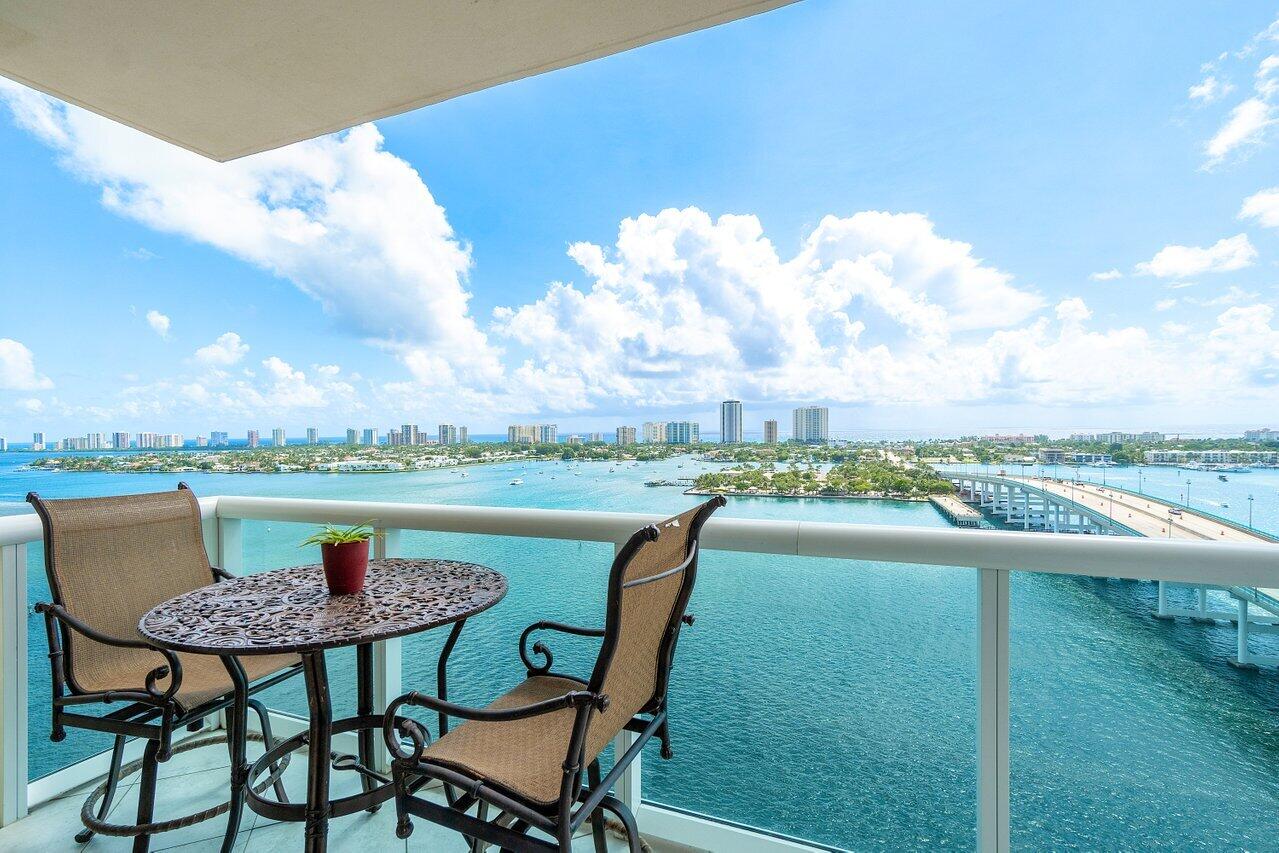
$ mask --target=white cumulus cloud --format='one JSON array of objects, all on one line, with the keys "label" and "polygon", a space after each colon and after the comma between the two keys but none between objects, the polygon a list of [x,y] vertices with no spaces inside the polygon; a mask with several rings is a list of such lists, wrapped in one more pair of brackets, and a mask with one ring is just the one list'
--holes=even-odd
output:
[{"label": "white cumulus cloud", "polygon": [[1089,279],[1095,281],[1109,281],[1119,279],[1123,277],[1123,273],[1117,269],[1113,268],[1109,270],[1093,273],[1089,275]]},{"label": "white cumulus cloud", "polygon": [[148,324],[153,331],[163,339],[168,339],[171,322],[169,317],[154,309],[146,313],[145,318]]},{"label": "white cumulus cloud", "polygon": [[1279,187],[1273,187],[1268,189],[1262,190],[1245,199],[1238,216],[1242,219],[1251,219],[1266,227],[1273,228],[1279,228]]},{"label": "white cumulus cloud", "polygon": [[230,366],[240,362],[248,352],[250,348],[236,332],[226,332],[218,337],[214,342],[195,350],[194,356],[197,361],[204,364],[219,366]]},{"label": "white cumulus cloud", "polygon": [[1139,263],[1136,268],[1136,272],[1163,278],[1182,279],[1199,274],[1234,271],[1251,266],[1256,261],[1257,253],[1246,234],[1241,233],[1232,237],[1222,239],[1208,247],[1169,245],[1160,250],[1150,261]]},{"label": "white cumulus cloud", "polygon": [[1189,98],[1206,104],[1214,102],[1227,95],[1234,90],[1234,85],[1209,73],[1201,82],[1190,87],[1188,93]]},{"label": "white cumulus cloud", "polygon": [[715,219],[695,207],[624,219],[612,249],[589,243],[572,244],[568,252],[591,282],[587,287],[555,282],[536,303],[496,310],[493,330],[528,353],[515,372],[518,387],[562,410],[592,409],[611,399],[652,407],[703,401],[720,394],[737,393],[758,399],[817,398],[838,401],[923,399],[936,392],[951,397],[983,386],[976,366],[945,356],[953,336],[1016,325],[1042,307],[1041,296],[1013,284],[1011,276],[974,256],[971,245],[940,236],[925,215],[872,212],[822,219],[792,258],[781,258],[755,216],[725,215]]},{"label": "white cumulus cloud", "polygon": [[427,350],[447,361],[451,378],[475,385],[500,377],[499,356],[468,312],[470,249],[455,237],[444,212],[412,166],[384,149],[382,136],[372,124],[228,163],[217,163],[1,78],[0,97],[7,101],[18,122],[58,152],[63,167],[100,188],[103,206],[160,231],[175,233],[217,248],[288,280],[321,304],[339,326],[398,355]]},{"label": "white cumulus cloud", "polygon": [[26,391],[53,388],[53,383],[49,378],[38,373],[36,369],[34,355],[25,345],[14,339],[0,338],[0,389]]}]

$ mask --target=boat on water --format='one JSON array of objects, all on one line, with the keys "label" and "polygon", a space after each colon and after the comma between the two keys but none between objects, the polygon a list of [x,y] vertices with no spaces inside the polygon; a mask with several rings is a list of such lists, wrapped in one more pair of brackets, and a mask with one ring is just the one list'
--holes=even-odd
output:
[{"label": "boat on water", "polygon": [[1227,482],[1228,481],[1228,477],[1224,474],[1218,474],[1218,480],[1223,482]]},{"label": "boat on water", "polygon": [[514,486],[523,484],[523,480],[517,477],[511,480],[509,484],[510,485]]}]

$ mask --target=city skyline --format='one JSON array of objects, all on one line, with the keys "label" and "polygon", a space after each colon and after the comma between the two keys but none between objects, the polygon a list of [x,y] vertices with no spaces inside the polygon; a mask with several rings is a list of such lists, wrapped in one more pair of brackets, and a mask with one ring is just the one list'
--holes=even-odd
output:
[{"label": "city skyline", "polygon": [[[983,3],[916,16],[909,8],[859,9],[822,2],[802,4],[233,163],[215,165],[16,84],[0,84],[0,175],[11,203],[0,234],[0,298],[17,308],[0,321],[0,434],[146,428],[193,434],[215,421],[230,431],[317,422],[326,433],[377,417],[381,431],[424,408],[489,435],[511,422],[555,420],[587,434],[657,417],[715,425],[714,401],[736,396],[755,411],[745,432],[807,400],[830,407],[832,429],[1096,429],[1118,423],[1165,429],[1246,423],[1274,415],[1279,371],[1279,193],[1274,176],[1279,101],[1279,29],[1269,6],[1132,3],[1110,10],[1104,29],[1086,7],[1013,8]],[[956,51],[954,32],[978,32],[989,51]],[[1019,62],[1016,76],[990,65],[991,54]]]}]

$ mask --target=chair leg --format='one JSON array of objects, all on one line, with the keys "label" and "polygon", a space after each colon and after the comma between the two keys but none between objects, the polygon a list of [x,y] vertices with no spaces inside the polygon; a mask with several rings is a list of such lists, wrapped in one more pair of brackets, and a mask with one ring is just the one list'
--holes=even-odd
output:
[{"label": "chair leg", "polygon": [[629,853],[642,853],[642,847],[636,821],[629,808],[619,800],[612,796],[608,796],[601,802],[600,808],[613,812],[619,819],[623,825],[627,838]]},{"label": "chair leg", "polygon": [[[153,819],[154,805],[158,771],[158,755],[161,744],[155,740],[148,740],[143,755],[139,788],[139,797],[137,813],[137,825],[150,824]],[[133,853],[148,853],[150,841],[150,833],[142,833],[134,837]]]},{"label": "chair leg", "polygon": [[396,827],[396,837],[402,839],[406,839],[410,837],[413,831],[413,825],[407,807],[408,798],[412,795],[408,789],[409,784],[407,771],[400,768],[398,764],[392,764],[392,775],[395,792],[395,804],[397,820]]},{"label": "chair leg", "polygon": [[[259,718],[265,749],[269,751],[277,744],[272,733],[268,710],[259,700],[247,700],[248,706],[252,708]],[[288,803],[287,792],[282,778],[278,778],[273,785],[273,789],[278,801],[282,803]],[[274,775],[279,772],[279,762],[271,762],[269,766],[270,772]]]},{"label": "chair leg", "polygon": [[[597,808],[590,818],[592,826],[592,833],[596,853],[607,853],[607,841],[605,831],[605,822],[604,813],[601,808]],[[601,783],[601,773],[598,758],[588,766],[588,781],[590,790],[593,791],[598,788]]]},{"label": "chair leg", "polygon": [[[100,821],[105,820],[110,808],[118,786],[125,745],[125,736],[117,735],[114,740],[111,762],[107,778],[107,786],[98,810],[97,817]],[[86,843],[94,836],[94,831],[86,827],[74,837],[78,843]]]}]

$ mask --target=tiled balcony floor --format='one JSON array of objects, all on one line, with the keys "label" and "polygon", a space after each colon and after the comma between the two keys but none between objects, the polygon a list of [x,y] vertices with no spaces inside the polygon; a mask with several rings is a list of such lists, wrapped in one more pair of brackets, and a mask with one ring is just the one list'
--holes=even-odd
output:
[{"label": "tiled balcony floor", "polygon": [[[28,817],[0,831],[0,851],[76,851],[113,853],[132,849],[132,839],[96,836],[84,845],[75,843],[74,836],[82,827],[79,815],[85,797],[101,780],[97,780],[31,810]],[[180,754],[160,766],[155,813],[157,819],[198,811],[225,800],[229,768],[225,747],[210,746]],[[417,819],[414,834],[405,842],[394,837],[394,805],[389,801],[375,814],[360,813],[330,821],[330,849],[336,851],[430,851],[434,853],[465,853],[468,849],[461,836]],[[302,849],[303,824],[299,823],[278,823],[256,815],[246,807],[235,851],[275,853]],[[219,851],[226,824],[225,815],[201,823],[152,837],[151,851],[178,850],[183,852]],[[137,809],[137,773],[125,780],[117,794],[109,820],[130,824]],[[296,802],[305,798],[306,753],[298,753],[284,774],[289,797]],[[334,796],[357,792],[360,784],[354,772],[334,772],[331,787]],[[650,842],[655,853],[689,853],[691,849]],[[589,835],[577,839],[574,850],[593,851]],[[610,835],[610,851],[627,850],[621,838]],[[260,754],[260,745],[249,743],[250,759]]]}]

